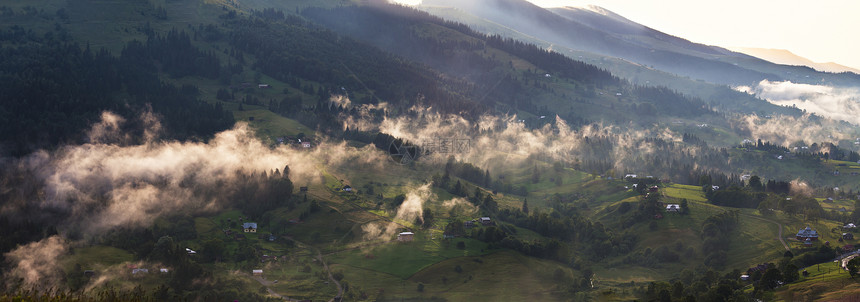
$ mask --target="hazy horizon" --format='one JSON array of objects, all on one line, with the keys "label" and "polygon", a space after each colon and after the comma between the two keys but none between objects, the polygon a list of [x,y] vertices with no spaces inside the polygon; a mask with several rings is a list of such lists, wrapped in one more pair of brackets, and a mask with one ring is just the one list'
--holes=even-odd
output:
[{"label": "hazy horizon", "polygon": [[777,4],[760,1],[748,1],[696,2],[674,0],[662,1],[596,0],[526,0],[542,7],[552,7],[597,5],[633,21],[671,35],[687,39],[693,42],[730,48],[755,48],[784,49],[817,63],[835,63],[860,69],[860,41],[854,39],[853,29],[860,28],[860,20],[853,15],[860,10],[860,3],[842,0],[823,2],[784,1]]}]

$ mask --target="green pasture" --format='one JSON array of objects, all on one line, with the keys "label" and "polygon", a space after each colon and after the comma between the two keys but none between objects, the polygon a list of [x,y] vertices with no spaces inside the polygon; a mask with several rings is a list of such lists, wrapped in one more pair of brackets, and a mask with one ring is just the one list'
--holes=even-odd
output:
[{"label": "green pasture", "polygon": [[[339,252],[330,256],[329,261],[333,263],[376,271],[392,275],[402,279],[408,278],[420,270],[442,260],[455,257],[476,256],[488,253],[487,244],[476,240],[466,238],[444,239],[429,240],[424,232],[416,232],[414,242],[399,242],[395,241],[387,242],[374,246]],[[465,242],[465,249],[461,250],[456,247],[456,243],[460,241]]]}]

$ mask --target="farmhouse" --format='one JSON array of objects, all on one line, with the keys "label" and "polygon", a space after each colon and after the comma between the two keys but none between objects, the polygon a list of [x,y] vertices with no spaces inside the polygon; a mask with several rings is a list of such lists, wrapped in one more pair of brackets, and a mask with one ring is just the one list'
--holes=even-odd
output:
[{"label": "farmhouse", "polygon": [[301,142],[301,146],[304,148],[311,148],[311,143],[307,141],[303,141],[305,142]]},{"label": "farmhouse", "polygon": [[346,185],[341,189],[346,192],[351,192],[353,190],[351,186],[347,185]]},{"label": "farmhouse", "polygon": [[261,276],[263,274],[263,270],[261,269],[255,269],[251,271],[254,276]]},{"label": "farmhouse", "polygon": [[249,233],[256,233],[257,231],[257,223],[249,222],[245,222],[247,223],[243,223],[243,226],[244,232]]},{"label": "farmhouse", "polygon": [[407,242],[413,241],[414,237],[414,233],[410,232],[402,232],[398,234],[397,239],[398,241]]},{"label": "farmhouse", "polygon": [[141,268],[137,268],[132,270],[132,274],[136,274],[134,275],[140,274],[144,274],[149,272],[148,269]]},{"label": "farmhouse", "polygon": [[494,225],[494,223],[491,219],[490,217],[481,217],[480,220],[481,224],[485,226]]},{"label": "farmhouse", "polygon": [[668,204],[666,207],[666,211],[669,212],[679,213],[680,212],[680,208],[678,204]]},{"label": "farmhouse", "polygon": [[848,229],[854,228],[857,226],[853,223],[849,223],[846,225],[842,227]]},{"label": "farmhouse", "polygon": [[811,242],[812,241],[817,241],[819,236],[817,232],[813,230],[808,226],[806,228],[802,229],[796,234],[796,238],[797,240],[806,241],[807,239]]},{"label": "farmhouse", "polygon": [[854,238],[853,234],[851,233],[843,233],[842,235],[842,239],[847,240],[853,240]]},{"label": "farmhouse", "polygon": [[469,221],[465,221],[464,223],[464,227],[466,228],[470,228],[474,226],[474,221],[470,220]]}]

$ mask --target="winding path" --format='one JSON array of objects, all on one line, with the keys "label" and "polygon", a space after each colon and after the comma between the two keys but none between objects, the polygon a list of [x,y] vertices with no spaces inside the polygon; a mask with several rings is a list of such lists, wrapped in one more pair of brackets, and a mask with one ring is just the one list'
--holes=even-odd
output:
[{"label": "winding path", "polygon": [[259,276],[252,276],[252,278],[259,282],[261,285],[265,286],[268,293],[269,294],[283,299],[287,301],[300,301],[289,297],[281,295],[276,292],[270,288],[269,287],[275,282],[265,280],[263,277]]},{"label": "winding path", "polygon": [[326,262],[324,261],[320,250],[289,237],[285,237],[285,238],[294,242],[299,247],[314,251],[317,253],[317,260],[322,263],[327,273],[329,278],[336,286],[338,290],[338,294],[328,302],[339,301],[343,294],[343,288],[339,282],[334,278]]},{"label": "winding path", "polygon": [[783,225],[779,222],[768,219],[762,217],[754,216],[747,214],[739,214],[741,215],[750,218],[758,219],[761,220],[776,224],[778,227],[778,235],[777,239],[781,242],[786,251],[790,251],[790,248],[786,242],[783,237]]}]

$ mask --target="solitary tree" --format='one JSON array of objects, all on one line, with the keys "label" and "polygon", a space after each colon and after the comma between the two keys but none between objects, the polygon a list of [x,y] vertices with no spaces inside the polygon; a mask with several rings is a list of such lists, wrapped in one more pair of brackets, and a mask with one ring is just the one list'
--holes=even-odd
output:
[{"label": "solitary tree", "polygon": [[860,257],[855,257],[849,261],[846,265],[846,267],[852,279],[853,279],[856,274],[857,276],[858,270],[859,267],[860,269]]}]

